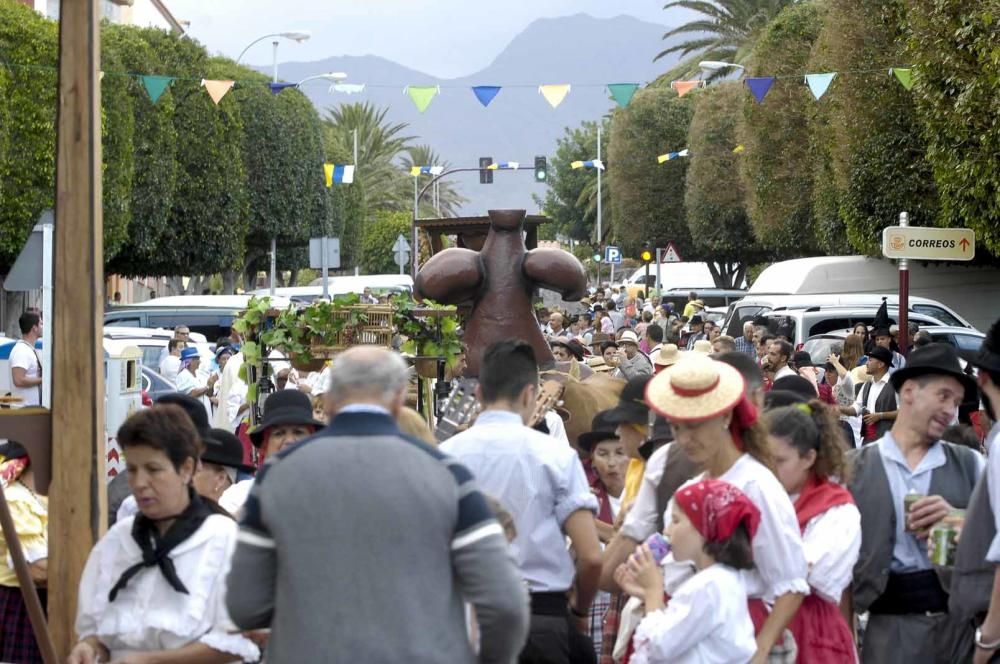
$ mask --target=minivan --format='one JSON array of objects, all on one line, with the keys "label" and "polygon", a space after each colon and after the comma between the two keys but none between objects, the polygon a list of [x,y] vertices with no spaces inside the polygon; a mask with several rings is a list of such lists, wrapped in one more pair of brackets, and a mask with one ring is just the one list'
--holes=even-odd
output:
[{"label": "minivan", "polygon": [[[229,336],[232,323],[247,307],[251,294],[238,295],[213,295],[171,296],[153,299],[139,304],[119,306],[108,309],[104,314],[104,326],[142,328],[164,328],[171,329],[184,324],[193,332],[203,334],[211,343],[220,337]],[[272,306],[277,309],[287,308],[291,303],[287,298],[272,297]]]}]

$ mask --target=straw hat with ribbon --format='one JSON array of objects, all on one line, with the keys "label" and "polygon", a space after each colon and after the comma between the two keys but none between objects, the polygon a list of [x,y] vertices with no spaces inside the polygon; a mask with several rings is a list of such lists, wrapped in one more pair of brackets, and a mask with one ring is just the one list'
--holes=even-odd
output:
[{"label": "straw hat with ribbon", "polygon": [[656,375],[648,384],[646,390],[646,401],[654,411],[672,421],[689,422],[698,422],[722,415],[737,406],[744,397],[744,380],[739,372],[733,367],[698,353],[690,353],[683,356],[676,364]]},{"label": "straw hat with ribbon", "polygon": [[675,344],[664,344],[661,348],[655,359],[655,364],[659,366],[669,367],[677,363],[681,357],[681,354],[678,348]]},{"label": "straw hat with ribbon", "polygon": [[705,339],[695,340],[692,350],[694,353],[698,353],[708,355],[712,353],[712,344],[709,340]]}]

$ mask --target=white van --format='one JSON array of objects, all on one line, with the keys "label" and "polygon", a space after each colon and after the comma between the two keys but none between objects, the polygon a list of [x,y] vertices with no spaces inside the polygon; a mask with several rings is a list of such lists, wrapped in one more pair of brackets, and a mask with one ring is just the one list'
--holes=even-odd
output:
[{"label": "white van", "polygon": [[[707,263],[703,262],[660,263],[660,282],[662,291],[696,291],[716,289],[715,281]],[[630,296],[635,297],[638,292],[645,291],[649,288],[655,288],[656,280],[656,264],[650,264],[648,281],[646,277],[646,266],[644,265],[636,269],[622,284]],[[736,289],[742,289],[746,284],[740,284]]]},{"label": "white van", "polygon": [[[757,296],[838,294],[851,296],[868,295],[898,294],[899,274],[897,265],[885,259],[856,256],[835,256],[796,259],[775,263],[761,272],[748,291],[748,298]],[[986,329],[993,323],[1000,308],[1000,269],[985,266],[919,261],[910,261],[910,308],[914,306],[915,296],[924,298],[944,307],[963,325]],[[805,306],[823,304],[815,299]],[[941,320],[946,324],[955,325],[954,321]]]}]

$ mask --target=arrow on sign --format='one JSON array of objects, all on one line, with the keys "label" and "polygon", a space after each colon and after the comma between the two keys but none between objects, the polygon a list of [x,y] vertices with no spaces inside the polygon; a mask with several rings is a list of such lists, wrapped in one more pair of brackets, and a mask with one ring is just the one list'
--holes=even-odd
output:
[{"label": "arrow on sign", "polygon": [[963,252],[967,251],[970,243],[969,242],[966,238],[963,238],[959,243],[960,246]]}]

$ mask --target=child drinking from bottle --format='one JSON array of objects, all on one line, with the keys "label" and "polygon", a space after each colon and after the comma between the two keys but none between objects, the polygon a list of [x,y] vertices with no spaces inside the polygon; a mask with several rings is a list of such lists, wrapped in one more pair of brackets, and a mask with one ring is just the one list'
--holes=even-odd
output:
[{"label": "child drinking from bottle", "polygon": [[630,594],[644,601],[645,616],[634,632],[628,664],[666,663],[689,664],[745,664],[753,658],[757,648],[744,587],[737,570],[753,568],[751,542],[760,520],[760,512],[739,489],[724,481],[707,479],[681,488],[673,498],[665,534],[670,543],[674,560],[692,562],[697,572],[681,584],[665,603],[663,574],[648,544],[642,544],[616,574],[620,585]]}]

